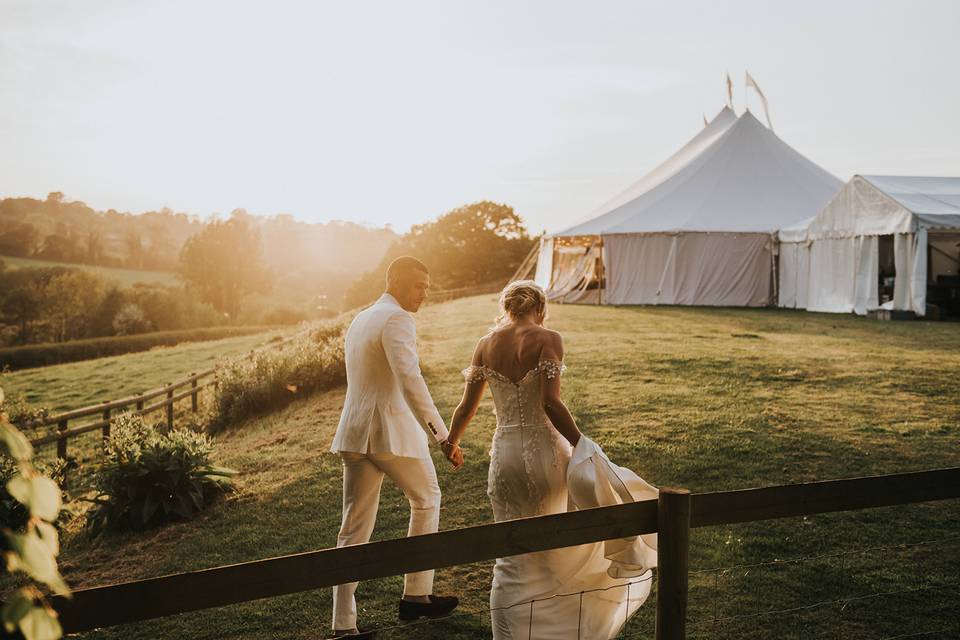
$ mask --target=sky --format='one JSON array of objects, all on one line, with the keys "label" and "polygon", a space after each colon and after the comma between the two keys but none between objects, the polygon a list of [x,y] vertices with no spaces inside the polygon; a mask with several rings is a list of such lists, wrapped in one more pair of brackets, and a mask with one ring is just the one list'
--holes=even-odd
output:
[{"label": "sky", "polygon": [[743,89],[747,69],[767,95],[774,132],[796,149],[843,180],[857,174],[960,175],[960,1],[853,0],[661,2],[474,1],[370,2],[169,0],[162,2],[0,0],[0,196],[43,197],[53,190],[97,208],[138,212],[165,207],[203,216],[241,208],[258,215],[286,213],[306,221],[347,220],[404,231],[464,204],[487,199],[512,205],[534,233],[568,227],[636,180],[691,138],[726,103],[725,73],[733,76],[736,112],[748,105],[763,120],[760,100]]}]

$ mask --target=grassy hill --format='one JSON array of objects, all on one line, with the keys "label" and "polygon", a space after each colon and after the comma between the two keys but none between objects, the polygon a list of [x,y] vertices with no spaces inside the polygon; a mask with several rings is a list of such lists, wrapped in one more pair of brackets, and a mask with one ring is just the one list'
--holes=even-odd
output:
[{"label": "grassy hill", "polygon": [[11,398],[22,393],[29,404],[48,407],[55,412],[78,408],[107,400],[117,399],[161,386],[180,379],[192,372],[209,368],[220,358],[244,353],[264,344],[273,337],[293,332],[295,327],[224,339],[180,344],[172,347],[157,347],[147,351],[0,374],[0,385]]},{"label": "grassy hill", "polygon": [[[707,491],[959,465],[960,453],[960,325],[926,323],[883,323],[852,317],[763,310],[551,307],[550,325],[565,334],[568,367],[563,391],[584,432],[601,444],[615,462],[630,467],[655,484]],[[344,395],[341,389],[299,401],[275,414],[240,424],[219,437],[220,462],[241,471],[239,491],[195,522],[91,540],[76,531],[66,533],[62,561],[66,579],[74,586],[90,586],[334,546],[339,523],[341,492],[339,461],[327,453]],[[952,542],[766,567],[746,567],[691,575],[690,620],[752,614],[851,595],[904,590],[944,571],[944,561],[955,580],[958,538]],[[923,540],[938,540],[955,534],[960,508],[955,502],[694,530],[690,569],[700,570]],[[934,629],[955,620],[956,596],[915,592],[912,596],[876,597],[769,617],[748,617],[734,623],[691,627],[689,638],[804,637],[885,637]],[[88,633],[84,638],[323,638],[331,616],[329,589]],[[463,389],[458,371],[469,362],[475,340],[487,329],[496,310],[492,295],[425,308],[418,316],[423,369],[442,414],[449,416]],[[485,493],[489,445],[495,422],[487,398],[465,440],[466,466],[455,473],[435,454],[444,498],[440,527],[448,529],[492,521]],[[460,594],[465,610],[483,610],[487,604],[491,562],[437,571],[436,592]],[[401,577],[361,584],[358,594],[362,624],[395,625]],[[381,634],[385,638],[489,638],[483,614]],[[404,536],[409,513],[402,495],[388,481],[384,486],[375,540]],[[652,636],[653,601],[630,624],[624,637],[647,638]]]},{"label": "grassy hill", "polygon": [[128,287],[138,283],[174,286],[180,284],[173,272],[129,269],[107,267],[74,263],[67,263],[18,257],[0,256],[1,260],[10,268],[38,268],[61,267],[89,271],[105,278],[113,280],[123,287]]}]

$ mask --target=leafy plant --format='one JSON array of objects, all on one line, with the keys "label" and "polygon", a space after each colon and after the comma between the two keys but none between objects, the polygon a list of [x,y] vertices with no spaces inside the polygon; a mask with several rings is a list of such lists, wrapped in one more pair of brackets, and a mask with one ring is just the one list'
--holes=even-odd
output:
[{"label": "leafy plant", "polygon": [[236,359],[220,363],[217,368],[214,398],[208,419],[208,429],[216,431],[247,417],[283,406],[299,395],[333,388],[345,382],[345,369],[343,347],[343,322],[328,322],[279,348],[256,352],[250,357]]},{"label": "leafy plant", "polygon": [[[0,618],[7,633],[18,631],[28,640],[55,640],[63,634],[55,612],[49,604],[39,586],[45,586],[60,595],[69,596],[70,592],[59,573],[55,559],[59,553],[59,538],[54,524],[61,510],[61,491],[54,481],[37,471],[31,462],[33,451],[31,444],[7,419],[5,414],[0,413],[0,451],[14,469],[4,488],[11,498],[22,506],[26,519],[21,530],[4,527],[3,534],[5,567],[8,572],[25,574],[29,581],[10,596],[0,610]],[[0,389],[0,403],[4,397]]]},{"label": "leafy plant", "polygon": [[[14,531],[21,531],[25,529],[30,518],[30,512],[28,508],[14,497],[6,487],[7,483],[20,473],[20,464],[15,460],[6,456],[0,456],[0,527]],[[33,462],[34,468],[38,473],[51,479],[60,487],[64,486],[67,463],[59,458],[52,462],[37,460]],[[66,503],[66,494],[61,490],[61,501]],[[51,522],[56,526],[57,520]]]},{"label": "leafy plant", "polygon": [[164,434],[146,424],[141,416],[123,415],[114,424],[110,438],[104,448],[105,460],[95,472],[94,482],[98,493],[87,524],[96,534],[104,530],[141,529],[173,520],[191,520],[214,499],[232,487],[233,470],[212,465],[210,460],[213,449],[212,443],[206,435],[182,428]]}]

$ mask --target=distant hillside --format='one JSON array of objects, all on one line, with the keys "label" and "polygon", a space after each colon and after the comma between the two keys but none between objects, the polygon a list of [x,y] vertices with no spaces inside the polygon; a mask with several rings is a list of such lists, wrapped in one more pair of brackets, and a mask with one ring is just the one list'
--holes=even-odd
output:
[{"label": "distant hillside", "polygon": [[[44,200],[32,198],[0,198],[0,255],[55,262],[141,270],[174,271],[184,242],[205,227],[207,220],[196,215],[164,209],[135,214],[113,210],[97,211],[82,202],[68,201],[62,193],[53,192]],[[278,275],[277,288],[301,291],[306,286],[312,293],[319,293],[339,302],[345,287],[355,276],[376,266],[390,245],[399,236],[387,228],[375,229],[349,222],[305,223],[288,214],[252,217],[260,228],[264,258],[268,267]]]},{"label": "distant hillside", "polygon": [[129,269],[53,261],[0,255],[0,259],[8,269],[29,268],[44,268],[57,267],[78,268],[98,274],[109,280],[115,281],[122,286],[131,286],[138,283],[147,284],[158,284],[172,286],[179,284],[175,274],[170,271],[161,271]]}]

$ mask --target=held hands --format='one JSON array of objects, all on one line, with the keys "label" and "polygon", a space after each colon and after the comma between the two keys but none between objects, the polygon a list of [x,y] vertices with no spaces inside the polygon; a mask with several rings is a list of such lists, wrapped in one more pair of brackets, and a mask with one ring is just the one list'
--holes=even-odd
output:
[{"label": "held hands", "polygon": [[464,456],[459,444],[446,440],[439,444],[445,456],[456,470],[464,464]]}]

